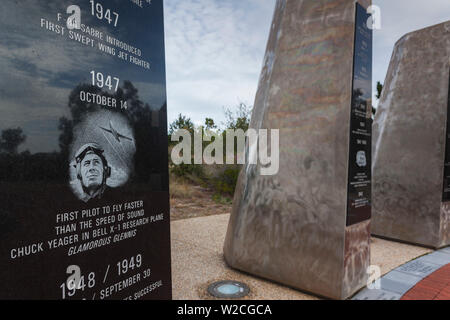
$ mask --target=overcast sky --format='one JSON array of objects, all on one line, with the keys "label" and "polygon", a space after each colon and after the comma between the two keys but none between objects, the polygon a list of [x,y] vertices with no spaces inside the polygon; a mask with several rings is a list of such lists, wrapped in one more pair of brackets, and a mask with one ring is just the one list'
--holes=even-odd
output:
[{"label": "overcast sky", "polygon": [[[241,101],[253,106],[259,76],[276,0],[165,0],[166,63],[167,67],[168,115],[170,123],[180,113],[187,115],[197,124],[202,123],[206,117],[212,117],[219,122],[223,120],[223,106],[234,107]],[[374,65],[373,82],[379,81],[384,82],[394,44],[400,37],[409,32],[450,20],[450,0],[373,0],[373,3],[381,8],[382,18],[382,29],[374,32]]]},{"label": "overcast sky", "polygon": [[396,41],[407,33],[450,20],[450,0],[373,0],[373,4],[380,6],[382,17],[382,26],[381,30],[376,30],[374,34],[374,52],[373,71],[374,93],[376,81],[384,82],[394,46]]}]

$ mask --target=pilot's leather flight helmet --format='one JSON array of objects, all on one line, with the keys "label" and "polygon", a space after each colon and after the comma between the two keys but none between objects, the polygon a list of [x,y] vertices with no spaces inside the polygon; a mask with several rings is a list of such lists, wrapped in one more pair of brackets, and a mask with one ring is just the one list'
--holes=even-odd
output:
[{"label": "pilot's leather flight helmet", "polygon": [[108,162],[104,155],[104,150],[96,143],[90,143],[84,145],[79,149],[75,155],[76,169],[77,178],[82,182],[81,169],[81,163],[82,161],[88,153],[94,153],[100,157],[102,161],[103,165],[103,180],[102,184],[105,185],[107,180],[111,175],[111,168],[108,164]]}]

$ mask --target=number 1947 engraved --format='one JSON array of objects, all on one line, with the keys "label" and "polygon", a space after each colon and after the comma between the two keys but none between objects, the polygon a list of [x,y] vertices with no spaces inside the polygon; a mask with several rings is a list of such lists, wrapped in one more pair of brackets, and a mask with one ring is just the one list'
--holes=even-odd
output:
[{"label": "number 1947 engraved", "polygon": [[[96,17],[100,20],[107,20],[109,24],[113,24],[115,28],[116,27],[117,27],[119,16],[119,14],[115,12],[111,12],[111,10],[109,9],[104,9],[103,5],[100,3],[93,1],[95,0],[90,0],[91,6],[91,14]],[[111,18],[113,14],[114,18]]]},{"label": "number 1947 engraved", "polygon": [[91,70],[92,85],[95,86],[100,87],[98,88],[102,89],[106,86],[109,90],[113,90],[113,81],[114,79],[114,91],[117,92],[120,80],[119,78],[115,77],[113,77],[109,75],[105,77],[102,72],[97,72],[93,70],[92,72]]}]

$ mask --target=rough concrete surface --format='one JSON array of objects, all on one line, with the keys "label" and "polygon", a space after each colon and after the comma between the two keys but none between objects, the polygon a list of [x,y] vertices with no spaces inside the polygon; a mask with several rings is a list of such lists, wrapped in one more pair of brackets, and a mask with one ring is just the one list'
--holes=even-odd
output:
[{"label": "rough concrete surface", "polygon": [[[355,0],[278,0],[276,7],[262,71],[256,96],[250,127],[254,129],[279,129],[280,160],[279,172],[274,175],[261,175],[260,171],[266,169],[261,163],[254,165],[247,161],[240,175],[235,194],[232,214],[224,248],[225,261],[233,268],[328,297],[341,299],[347,297],[364,285],[366,281],[365,271],[369,256],[367,244],[370,236],[367,223],[346,230],[348,182],[350,122],[352,89],[355,19]],[[358,1],[367,7],[371,0]],[[351,239],[359,243],[346,243],[346,238]]]},{"label": "rough concrete surface", "polygon": [[[258,300],[315,300],[320,298],[315,296],[253,276],[230,269],[225,263],[223,256],[223,245],[230,215],[221,215],[176,221],[171,223],[172,253],[173,295],[174,300],[192,300],[215,299],[208,295],[206,290],[209,284],[215,281],[226,280],[241,281],[249,285],[251,292],[247,299]],[[383,275],[399,266],[419,256],[429,253],[430,249],[384,240],[377,238],[372,238],[371,247],[371,264],[380,266]]]},{"label": "rough concrete surface", "polygon": [[385,237],[433,247],[440,247],[450,244],[450,203],[443,203],[443,190],[449,86],[450,52],[450,21],[407,34],[396,43],[393,53],[373,126],[372,177],[373,184],[372,233]]}]

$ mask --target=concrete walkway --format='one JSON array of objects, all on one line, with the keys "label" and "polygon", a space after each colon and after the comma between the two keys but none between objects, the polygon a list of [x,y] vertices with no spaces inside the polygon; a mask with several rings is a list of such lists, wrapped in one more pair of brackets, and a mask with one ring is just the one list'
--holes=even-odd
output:
[{"label": "concrete walkway", "polygon": [[[247,299],[258,300],[314,300],[318,298],[305,293],[233,270],[227,267],[223,258],[223,245],[230,215],[222,215],[175,221],[171,223],[172,251],[173,296],[174,300],[196,300],[213,299],[207,292],[208,285],[215,281],[226,280],[240,281],[249,285],[251,292]],[[416,246],[384,240],[372,237],[371,256],[371,264],[379,266],[383,275],[384,275],[410,261],[432,252],[432,250]],[[371,292],[373,299],[393,298],[393,296],[376,296],[375,292]],[[355,296],[364,299],[364,291]],[[382,279],[382,288],[386,282]],[[396,298],[402,298],[397,293]]]}]

